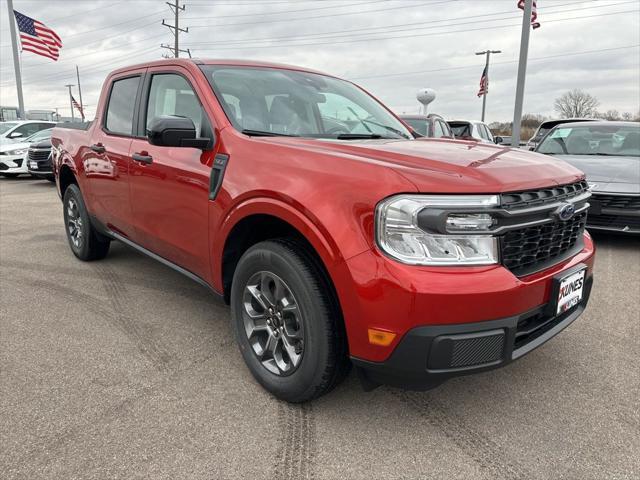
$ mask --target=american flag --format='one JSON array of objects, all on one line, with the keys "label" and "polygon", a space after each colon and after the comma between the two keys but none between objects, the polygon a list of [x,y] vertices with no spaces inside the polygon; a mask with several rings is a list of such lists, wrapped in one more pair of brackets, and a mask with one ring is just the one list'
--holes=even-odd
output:
[{"label": "american flag", "polygon": [[[531,18],[531,25],[533,29],[539,28],[541,25],[537,20],[537,4],[536,0],[533,0]],[[525,0],[518,0],[518,8],[524,10],[525,6]]]},{"label": "american flag", "polygon": [[72,95],[71,96],[71,101],[73,106],[78,110],[81,115],[82,119],[84,120],[85,116],[83,111],[83,107],[78,103]]},{"label": "american flag", "polygon": [[487,94],[488,92],[488,83],[487,66],[485,66],[480,81],[480,88],[478,92],[477,96],[480,97]]},{"label": "american flag", "polygon": [[27,51],[50,58],[55,61],[57,61],[62,43],[60,37],[51,29],[42,23],[16,11],[14,11],[20,35],[20,39],[23,51]]}]

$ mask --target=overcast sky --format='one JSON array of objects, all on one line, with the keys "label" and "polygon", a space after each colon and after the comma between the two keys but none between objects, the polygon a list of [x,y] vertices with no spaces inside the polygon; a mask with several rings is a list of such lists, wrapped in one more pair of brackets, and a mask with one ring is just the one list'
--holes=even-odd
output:
[{"label": "overcast sky", "polygon": [[[255,59],[294,64],[325,71],[359,83],[399,113],[417,113],[416,90],[427,86],[436,90],[437,98],[429,109],[450,118],[480,118],[482,100],[475,97],[485,58],[473,54],[484,49],[503,50],[492,58],[487,113],[487,122],[512,119],[522,16],[514,0],[191,0],[181,0],[187,7],[181,18],[181,26],[189,27],[189,34],[181,34],[181,47],[191,49],[194,57]],[[538,0],[538,17],[542,27],[531,32],[524,112],[553,115],[553,100],[568,89],[581,88],[596,96],[602,104],[599,109],[637,112],[640,107],[640,0]],[[65,84],[76,83],[75,64],[80,68],[84,102],[91,119],[104,77],[113,68],[162,57],[161,42],[172,43],[172,33],[161,24],[163,18],[173,22],[172,12],[163,0],[13,0],[15,10],[43,22],[56,31],[65,43],[57,62],[24,51],[21,56],[26,109],[60,109],[60,114],[69,115],[69,102]],[[0,0],[0,105],[17,106],[17,102],[8,23],[7,0]]]}]

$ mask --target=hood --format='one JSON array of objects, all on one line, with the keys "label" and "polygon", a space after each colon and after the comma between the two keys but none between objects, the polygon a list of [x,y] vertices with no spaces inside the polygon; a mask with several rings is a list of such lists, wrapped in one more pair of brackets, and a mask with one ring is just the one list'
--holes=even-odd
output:
[{"label": "hood", "polygon": [[560,159],[574,166],[585,173],[587,177],[587,181],[591,184],[594,191],[618,193],[640,193],[640,157],[625,156],[571,155],[557,155],[552,158]]},{"label": "hood", "polygon": [[32,148],[41,149],[50,149],[52,145],[50,140],[44,140],[39,142],[30,144],[31,149]]},{"label": "hood", "polygon": [[0,151],[4,152],[13,150],[22,149],[28,149],[30,145],[29,143],[23,142],[10,141],[6,142],[3,142],[5,143],[0,142]]},{"label": "hood", "polygon": [[418,191],[435,193],[458,192],[462,189],[470,193],[495,193],[539,188],[575,182],[584,177],[581,172],[568,164],[551,157],[524,150],[490,144],[449,139],[385,140],[344,141],[304,139],[288,137],[268,137],[267,141],[318,153],[342,156],[352,159],[386,166],[393,169],[415,185]]}]

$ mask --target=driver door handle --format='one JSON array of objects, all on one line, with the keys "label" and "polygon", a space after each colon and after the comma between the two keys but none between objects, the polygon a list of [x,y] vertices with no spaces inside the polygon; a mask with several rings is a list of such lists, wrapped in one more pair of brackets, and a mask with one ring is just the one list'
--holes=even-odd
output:
[{"label": "driver door handle", "polygon": [[148,164],[152,164],[153,160],[152,156],[147,154],[147,152],[141,152],[139,153],[135,153],[132,155],[132,159],[137,162]]}]

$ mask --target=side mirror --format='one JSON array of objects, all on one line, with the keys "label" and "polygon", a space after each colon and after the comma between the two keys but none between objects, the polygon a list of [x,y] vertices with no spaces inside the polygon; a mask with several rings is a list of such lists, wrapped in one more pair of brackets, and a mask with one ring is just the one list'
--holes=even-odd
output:
[{"label": "side mirror", "polygon": [[19,138],[23,137],[23,133],[19,132],[13,132],[9,134],[8,137],[9,138],[13,139],[14,138]]},{"label": "side mirror", "polygon": [[499,136],[495,136],[494,139],[494,143],[497,144],[502,144],[504,141],[503,137]]},{"label": "side mirror", "polygon": [[209,138],[196,138],[196,132],[194,123],[190,118],[178,116],[160,116],[152,119],[147,130],[147,134],[148,140],[151,145],[171,147],[189,147],[203,149],[207,148],[210,142]]}]

